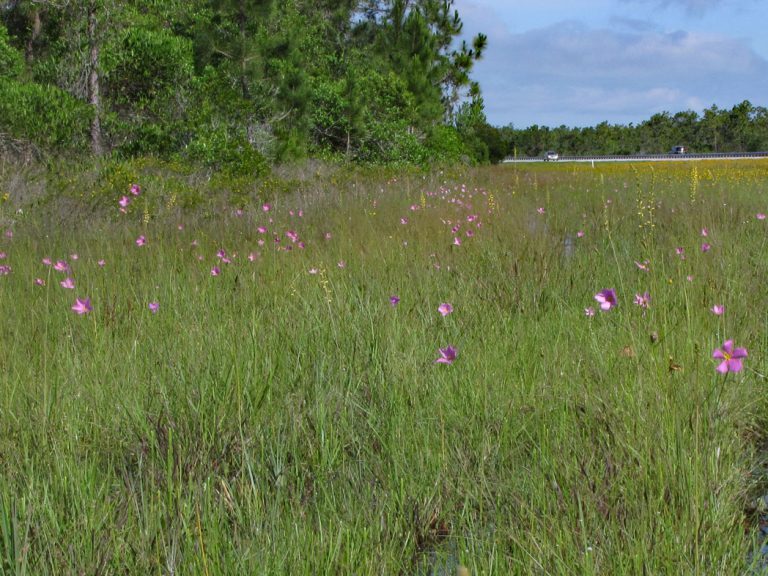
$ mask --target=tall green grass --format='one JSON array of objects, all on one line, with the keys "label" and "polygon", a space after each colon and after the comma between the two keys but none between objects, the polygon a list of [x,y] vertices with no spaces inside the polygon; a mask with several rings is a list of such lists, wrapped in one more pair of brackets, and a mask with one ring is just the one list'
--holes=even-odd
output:
[{"label": "tall green grass", "polygon": [[[14,237],[0,240],[12,273],[0,277],[2,351],[0,360],[0,573],[11,574],[450,574],[465,566],[474,574],[737,574],[746,572],[754,522],[743,510],[766,481],[753,473],[764,434],[768,260],[764,256],[768,225],[754,216],[768,209],[765,163],[690,165],[496,167],[451,174],[408,175],[394,179],[341,178],[270,200],[271,212],[262,211],[262,198],[240,197],[243,214],[216,205],[183,212],[147,185],[127,215],[117,213],[117,195],[77,227],[46,228],[30,207],[21,219],[6,202],[3,216]],[[718,375],[711,352],[728,338],[750,350],[743,372]],[[596,291],[616,288],[619,307],[586,317]],[[40,263],[45,256],[70,262],[75,290],[60,288],[64,275]],[[70,309],[76,297],[90,297],[94,311],[79,317]],[[440,346],[459,350],[453,365],[434,365]],[[648,311],[633,304],[634,295],[648,290],[652,299]],[[304,250],[285,236],[287,229],[299,233]],[[446,301],[455,312],[443,318],[436,309]],[[708,311],[713,304],[726,305],[723,317]],[[225,265],[215,255],[222,248],[233,261]],[[273,231],[291,251],[276,250]],[[635,266],[648,259],[648,273]]]}]

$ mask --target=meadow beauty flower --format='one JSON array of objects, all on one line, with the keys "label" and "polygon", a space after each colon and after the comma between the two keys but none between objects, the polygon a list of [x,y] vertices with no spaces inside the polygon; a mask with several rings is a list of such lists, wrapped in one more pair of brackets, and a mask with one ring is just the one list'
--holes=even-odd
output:
[{"label": "meadow beauty flower", "polygon": [[261,226],[258,227],[257,228],[257,232],[260,234],[264,234],[268,231],[267,230],[265,227]]},{"label": "meadow beauty flower", "polygon": [[713,314],[718,315],[718,316],[723,315],[724,311],[724,306],[722,305],[715,304],[710,310]]},{"label": "meadow beauty flower", "polygon": [[141,192],[141,187],[137,184],[132,184],[130,188],[130,193],[134,196],[139,196]]},{"label": "meadow beauty flower", "polygon": [[453,312],[453,308],[451,304],[449,303],[441,303],[438,308],[439,313],[444,317],[452,313]]},{"label": "meadow beauty flower", "polygon": [[272,205],[264,203],[262,207],[263,212],[268,212],[271,210],[271,206]]},{"label": "meadow beauty flower", "polygon": [[408,218],[402,217],[404,218],[400,218],[400,223],[403,225],[407,225],[409,221]]},{"label": "meadow beauty flower", "polygon": [[0,259],[5,259],[7,258],[7,254],[4,252],[0,252]]},{"label": "meadow beauty flower", "polygon": [[337,264],[338,268],[344,268],[346,267],[346,263],[344,260],[340,260]]},{"label": "meadow beauty flower", "polygon": [[0,265],[0,276],[4,276],[8,275],[12,272],[12,268],[10,266],[6,265]]},{"label": "meadow beauty flower", "polygon": [[711,246],[710,244],[705,242],[706,243],[702,243],[701,247],[701,251],[704,253],[708,252],[711,248]]},{"label": "meadow beauty flower", "polygon": [[106,262],[104,259],[99,259],[97,263],[98,266],[103,268],[105,266]]},{"label": "meadow beauty flower", "polygon": [[600,305],[601,310],[607,311],[616,306],[617,306],[617,302],[616,293],[614,289],[604,289],[594,295],[594,298]]},{"label": "meadow beauty flower", "polygon": [[445,348],[438,348],[439,356],[433,363],[452,364],[456,358],[457,352],[454,347],[449,345]]},{"label": "meadow beauty flower", "polygon": [[459,237],[455,237],[453,243],[453,244],[457,246],[461,246],[462,243],[460,238]]},{"label": "meadow beauty flower", "polygon": [[141,235],[135,240],[135,244],[140,247],[145,245],[146,244],[146,240],[145,236]]},{"label": "meadow beauty flower", "polygon": [[647,272],[649,271],[649,262],[650,261],[646,260],[642,263],[635,261],[635,264],[639,270],[641,270]]},{"label": "meadow beauty flower", "polygon": [[636,293],[634,303],[642,308],[647,309],[649,306],[651,298],[647,291],[643,294],[637,294]]},{"label": "meadow beauty flower", "polygon": [[45,257],[42,259],[42,263],[47,266],[51,266],[52,265],[52,261],[49,257]]},{"label": "meadow beauty flower", "polygon": [[543,207],[539,207],[538,209],[537,207],[537,213],[541,215],[545,214],[545,209]]},{"label": "meadow beauty flower", "polygon": [[676,254],[682,259],[685,259],[684,250],[685,249],[681,247],[677,247],[675,250]]},{"label": "meadow beauty flower", "polygon": [[715,370],[723,374],[730,372],[737,372],[741,371],[743,367],[742,363],[742,359],[747,357],[747,350],[744,348],[734,348],[733,340],[726,340],[722,347],[713,351],[713,358],[722,360]]},{"label": "meadow beauty flower", "polygon": [[248,260],[251,262],[253,262],[259,257],[259,253],[255,252],[251,252],[248,256]]},{"label": "meadow beauty flower", "polygon": [[400,302],[400,298],[398,296],[394,295],[389,298],[390,305],[394,307],[395,306]]},{"label": "meadow beauty flower", "polygon": [[69,270],[69,266],[67,262],[60,260],[58,260],[53,266],[54,270],[61,272],[65,272]]},{"label": "meadow beauty flower", "polygon": [[149,310],[154,314],[158,312],[160,306],[159,302],[150,302],[148,305]]},{"label": "meadow beauty flower", "polygon": [[210,271],[211,276],[216,276],[220,275],[220,269],[216,266],[215,266],[211,268],[211,273]]},{"label": "meadow beauty flower", "polygon": [[63,288],[68,289],[74,289],[75,285],[74,281],[71,277],[67,277],[66,279],[60,282],[60,286]]},{"label": "meadow beauty flower", "polygon": [[762,213],[757,213],[756,216],[757,219],[760,220],[765,220],[766,218],[766,214]]},{"label": "meadow beauty flower", "polygon": [[707,237],[708,235],[708,229],[706,228],[702,228],[701,231],[701,236],[703,237]]},{"label": "meadow beauty flower", "polygon": [[45,280],[44,280],[41,278],[36,278],[34,282],[36,285],[41,286],[45,286]]},{"label": "meadow beauty flower", "polygon": [[584,237],[585,233],[584,231],[577,231],[577,235],[576,233],[577,238],[581,238]]},{"label": "meadow beauty flower", "polygon": [[131,201],[129,197],[124,195],[119,199],[118,203],[121,208],[127,208]]},{"label": "meadow beauty flower", "polygon": [[88,313],[92,311],[92,306],[89,298],[83,299],[77,298],[71,309],[79,315],[83,315]]},{"label": "meadow beauty flower", "polygon": [[588,307],[584,309],[585,316],[589,317],[593,317],[595,315],[595,311],[593,307]]}]

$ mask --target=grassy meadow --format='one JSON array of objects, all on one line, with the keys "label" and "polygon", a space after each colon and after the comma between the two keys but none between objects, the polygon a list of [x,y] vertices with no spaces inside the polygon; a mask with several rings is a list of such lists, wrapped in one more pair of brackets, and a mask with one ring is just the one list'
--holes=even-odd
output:
[{"label": "grassy meadow", "polygon": [[[84,185],[74,194],[35,203],[7,193],[0,205],[0,331],[0,574],[357,574],[443,575],[454,574],[747,574],[760,518],[751,505],[766,489],[768,282],[768,161],[740,162],[505,166],[427,173],[326,175],[273,195],[244,185],[226,201],[204,196],[194,182],[171,194],[154,175],[99,195]],[[729,340],[748,351],[742,370],[720,373],[713,352]],[[602,311],[595,294],[614,289],[617,305]]]}]

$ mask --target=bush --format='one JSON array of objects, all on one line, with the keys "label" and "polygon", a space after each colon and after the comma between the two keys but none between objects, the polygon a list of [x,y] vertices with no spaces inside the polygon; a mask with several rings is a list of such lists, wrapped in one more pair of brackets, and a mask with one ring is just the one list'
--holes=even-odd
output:
[{"label": "bush", "polygon": [[21,54],[9,44],[9,38],[7,29],[0,23],[0,78],[17,78],[23,70],[23,59]]},{"label": "bush", "polygon": [[239,176],[262,176],[269,171],[268,164],[264,156],[254,149],[244,136],[231,134],[225,129],[220,128],[206,132],[201,130],[187,147],[185,154],[188,160],[201,163],[207,167],[223,171],[229,174]]},{"label": "bush", "polygon": [[11,136],[31,142],[44,148],[59,150],[76,150],[85,149],[88,144],[90,121],[92,117],[92,108],[56,87],[30,83],[22,83],[12,79],[0,78],[0,124]]}]

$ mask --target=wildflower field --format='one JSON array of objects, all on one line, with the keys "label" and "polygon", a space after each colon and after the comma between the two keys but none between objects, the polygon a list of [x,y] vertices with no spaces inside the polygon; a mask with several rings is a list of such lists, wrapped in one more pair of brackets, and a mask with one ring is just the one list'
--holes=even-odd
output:
[{"label": "wildflower field", "polygon": [[768,330],[768,162],[615,165],[502,166],[441,173],[325,178],[294,192],[247,194],[186,209],[159,185],[141,179],[109,195],[24,204],[10,194],[0,206],[0,330],[0,574],[485,574],[744,574],[758,563],[760,513],[752,504],[768,486],[765,463]]}]

